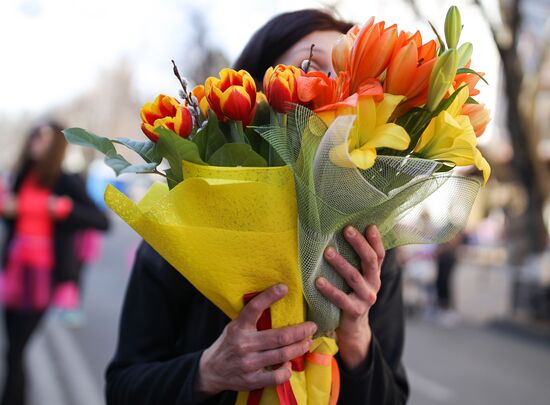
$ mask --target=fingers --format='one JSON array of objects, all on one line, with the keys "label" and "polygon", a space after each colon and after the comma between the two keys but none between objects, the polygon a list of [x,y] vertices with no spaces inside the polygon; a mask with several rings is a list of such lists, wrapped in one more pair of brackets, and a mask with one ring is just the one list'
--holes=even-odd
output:
[{"label": "fingers", "polygon": [[288,287],[282,284],[278,284],[262,292],[255,297],[246,305],[245,305],[238,318],[239,324],[245,329],[251,329],[256,330],[256,325],[262,313],[272,305],[281,299],[288,293]]},{"label": "fingers", "polygon": [[286,363],[295,358],[301,356],[308,351],[312,343],[311,338],[306,338],[306,339],[286,346],[271,350],[256,352],[242,359],[243,363],[241,366],[242,370],[246,372],[253,372],[253,371]]},{"label": "fingers", "polygon": [[254,382],[250,385],[252,389],[256,389],[271,386],[275,386],[284,383],[290,379],[292,374],[291,362],[287,362],[275,370],[262,370],[254,374],[252,378]]},{"label": "fingers", "polygon": [[370,288],[367,296],[363,299],[358,299],[345,293],[336,287],[326,279],[320,276],[316,281],[316,285],[319,290],[327,299],[344,312],[353,318],[357,318],[361,316],[373,305],[376,300],[376,295]]},{"label": "fingers", "polygon": [[381,235],[376,225],[371,225],[366,229],[365,234],[366,238],[370,245],[376,253],[379,262],[379,266],[381,266],[385,256],[385,248],[384,248]]},{"label": "fingers", "polygon": [[[325,251],[325,258],[330,265],[339,273],[353,291],[362,299],[366,299],[369,292],[369,289],[367,283],[362,274],[343,257],[332,247],[328,247]],[[359,235],[361,239],[363,238]]]},{"label": "fingers", "polygon": [[379,266],[379,260],[377,254],[374,249],[366,239],[356,229],[351,226],[347,226],[344,231],[344,235],[359,257],[361,261],[361,266],[365,275],[368,272],[373,272],[377,270]]},{"label": "fingers", "polygon": [[263,331],[259,331],[248,349],[252,351],[262,351],[279,348],[303,341],[314,334],[317,329],[316,325],[312,322],[307,322],[300,324],[277,329],[271,329]]}]

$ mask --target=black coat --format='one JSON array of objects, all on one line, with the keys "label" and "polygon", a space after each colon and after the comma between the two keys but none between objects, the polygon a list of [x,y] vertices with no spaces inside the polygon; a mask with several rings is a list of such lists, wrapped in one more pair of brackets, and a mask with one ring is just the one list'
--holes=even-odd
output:
[{"label": "black coat", "polygon": [[[54,278],[56,282],[75,280],[79,266],[74,247],[74,236],[77,231],[91,228],[104,231],[108,229],[109,223],[107,216],[98,208],[88,195],[83,180],[77,175],[72,175],[61,173],[53,188],[53,194],[57,196],[66,196],[71,198],[73,202],[73,207],[68,217],[54,224]],[[7,227],[5,242],[3,248],[3,264],[5,265],[10,242],[13,237],[16,219],[4,219]],[[24,179],[19,177],[15,183],[13,192],[16,194]]]},{"label": "black coat", "polygon": [[[139,249],[128,287],[120,323],[118,346],[114,357],[106,372],[106,392],[108,405],[147,405],[151,404],[176,405],[191,405],[199,403],[195,396],[194,387],[200,357],[203,351],[217,339],[229,320],[222,312],[209,301],[147,244],[143,243]],[[341,374],[341,392],[338,404],[355,405],[377,405],[404,404],[408,397],[408,385],[401,358],[404,341],[404,324],[400,273],[396,268],[394,255],[390,252],[382,269],[382,286],[377,301],[370,314],[373,337],[368,360],[362,369],[350,373],[339,359]],[[202,403],[205,404],[234,405],[236,392],[225,392]]]}]

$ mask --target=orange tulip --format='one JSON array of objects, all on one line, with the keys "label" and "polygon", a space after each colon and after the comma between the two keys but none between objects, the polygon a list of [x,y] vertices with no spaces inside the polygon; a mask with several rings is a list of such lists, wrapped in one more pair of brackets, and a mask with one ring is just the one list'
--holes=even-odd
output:
[{"label": "orange tulip", "polygon": [[263,87],[267,100],[273,109],[281,113],[287,113],[291,108],[291,104],[299,103],[297,84],[297,79],[302,75],[302,71],[296,67],[279,64],[275,68],[271,67],[267,70],[264,76]]},{"label": "orange tulip", "polygon": [[360,31],[357,35],[351,51],[348,67],[351,79],[350,90],[353,94],[367,79],[377,78],[382,74],[389,64],[398,37],[396,24],[385,29],[385,23],[381,22],[374,24],[374,19],[371,19]]},{"label": "orange tulip", "polygon": [[174,98],[161,94],[151,103],[147,103],[142,106],[140,113],[142,121],[141,129],[149,139],[154,142],[158,141],[159,136],[155,131],[156,128],[163,127],[172,131],[183,138],[187,138],[191,132],[193,127],[193,122],[191,114],[188,109]]},{"label": "orange tulip", "polygon": [[198,85],[193,88],[191,92],[193,96],[195,96],[199,105],[199,107],[204,115],[207,115],[208,110],[209,106],[208,101],[205,96],[205,89],[204,85]]},{"label": "orange tulip", "polygon": [[404,40],[404,45],[399,49],[397,49],[389,65],[384,84],[385,92],[396,95],[404,95],[406,99],[397,110],[396,114],[400,115],[414,107],[425,104],[427,100],[430,75],[437,60],[436,55],[437,46],[434,40],[430,41],[426,44],[422,44],[422,38],[418,32],[412,36],[405,33],[401,33],[400,40]]},{"label": "orange tulip", "polygon": [[465,104],[462,108],[462,115],[467,115],[477,137],[481,136],[484,132],[487,126],[490,121],[490,115],[484,104],[477,104]]},{"label": "orange tulip", "polygon": [[243,70],[237,71],[227,68],[223,68],[219,74],[220,78],[210,77],[206,80],[205,87],[205,95],[210,107],[216,114],[218,119],[222,119],[236,121],[242,121],[244,125],[248,125],[253,118],[256,106],[256,88],[255,81],[249,73]]},{"label": "orange tulip", "polygon": [[334,69],[337,73],[341,72],[347,69],[347,65],[353,44],[361,28],[357,25],[354,25],[346,34],[342,34],[339,38],[334,45],[332,49],[332,62]]}]

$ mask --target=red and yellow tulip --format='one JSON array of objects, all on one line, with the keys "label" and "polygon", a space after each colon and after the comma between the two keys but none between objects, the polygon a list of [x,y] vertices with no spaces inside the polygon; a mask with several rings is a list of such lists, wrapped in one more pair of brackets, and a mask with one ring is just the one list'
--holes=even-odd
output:
[{"label": "red and yellow tulip", "polygon": [[487,126],[490,121],[490,115],[484,104],[464,104],[462,110],[462,114],[468,116],[470,120],[472,126],[477,137],[481,136],[484,132]]},{"label": "red and yellow tulip", "polygon": [[193,88],[191,92],[193,96],[195,96],[199,105],[199,107],[203,114],[206,116],[208,111],[209,105],[207,100],[205,96],[205,89],[204,85],[198,85]]},{"label": "red and yellow tulip", "polygon": [[298,92],[297,79],[302,75],[302,71],[296,67],[279,64],[275,68],[271,67],[265,72],[263,83],[263,88],[268,102],[274,110],[281,113],[288,113],[292,104],[299,103]]},{"label": "red and yellow tulip", "polygon": [[223,68],[219,74],[220,78],[214,77],[210,77],[206,80],[205,87],[205,96],[211,109],[216,113],[218,119],[222,119],[236,121],[242,121],[243,125],[248,125],[253,118],[256,107],[256,88],[255,81],[249,73],[243,70],[237,71],[227,68]]},{"label": "red and yellow tulip", "polygon": [[465,86],[458,94],[448,109],[441,112],[434,118],[430,122],[428,126],[422,134],[414,150],[415,154],[423,158],[451,163],[458,166],[464,166],[473,165],[483,172],[484,182],[488,180],[491,170],[489,165],[477,147],[477,138],[471,123],[469,117],[463,114],[463,108],[468,96],[468,90]]},{"label": "red and yellow tulip", "polygon": [[142,106],[140,113],[142,121],[141,127],[146,136],[154,142],[158,141],[159,136],[155,131],[156,128],[163,127],[172,131],[183,138],[187,138],[191,132],[193,127],[193,122],[191,114],[188,109],[174,98],[161,94],[151,103],[147,103]]}]

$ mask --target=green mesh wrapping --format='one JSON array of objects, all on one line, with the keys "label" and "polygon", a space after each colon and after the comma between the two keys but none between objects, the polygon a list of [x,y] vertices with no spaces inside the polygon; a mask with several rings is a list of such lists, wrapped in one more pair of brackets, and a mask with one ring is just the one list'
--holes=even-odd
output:
[{"label": "green mesh wrapping", "polygon": [[[330,150],[339,145],[346,143],[356,116],[342,116],[337,118],[329,128],[312,111],[299,106],[289,115],[287,127],[272,127],[256,128],[261,136],[267,140],[294,172],[299,214],[299,250],[304,291],[308,307],[308,318],[318,324],[318,335],[335,330],[339,323],[340,311],[317,291],[315,280],[321,275],[343,290],[349,293],[349,288],[341,277],[323,259],[323,251],[330,244],[350,262],[359,269],[360,264],[357,256],[342,236],[343,227],[350,224],[361,230],[372,224],[376,224],[381,232],[386,250],[404,244],[439,243],[449,240],[465,225],[481,184],[479,180],[455,175],[451,172],[435,173],[442,166],[438,162],[407,157],[378,156],[375,165],[367,170],[339,167],[332,163],[329,157]],[[423,208],[431,200],[437,203],[440,208],[436,214],[431,216],[430,224],[421,221]]]}]

